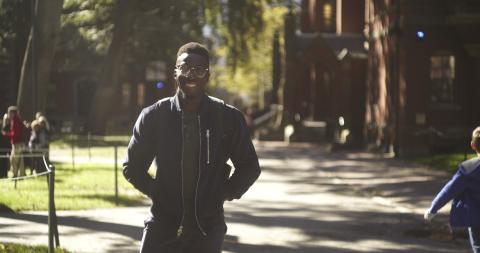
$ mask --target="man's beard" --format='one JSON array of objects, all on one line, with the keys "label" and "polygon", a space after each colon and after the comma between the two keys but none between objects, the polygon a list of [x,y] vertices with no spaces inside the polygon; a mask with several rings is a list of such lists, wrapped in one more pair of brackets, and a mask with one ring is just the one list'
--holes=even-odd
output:
[{"label": "man's beard", "polygon": [[181,99],[184,100],[193,100],[199,96],[192,94],[188,94],[181,89],[179,89],[179,94]]},{"label": "man's beard", "polygon": [[[177,81],[177,84],[179,92],[179,97],[183,100],[194,100],[200,98],[204,93],[204,91],[200,91],[199,89],[198,91],[191,93],[193,92],[186,92],[183,90],[181,85],[179,81]],[[188,89],[188,87],[184,87],[187,89]]]}]

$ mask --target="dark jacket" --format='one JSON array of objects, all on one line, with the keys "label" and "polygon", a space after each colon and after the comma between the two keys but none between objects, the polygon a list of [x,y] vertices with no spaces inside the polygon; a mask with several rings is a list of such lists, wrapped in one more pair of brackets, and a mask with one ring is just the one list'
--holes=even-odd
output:
[{"label": "dark jacket", "polygon": [[451,200],[453,199],[450,215],[450,222],[452,227],[480,227],[480,158],[477,157],[466,161],[460,164],[457,172],[438,194],[433,201],[430,211],[431,213],[435,213]]},{"label": "dark jacket", "polygon": [[[10,131],[10,125],[5,125],[7,126],[2,126],[2,130],[1,128],[2,133],[4,133],[6,134],[0,134],[0,154],[2,154],[9,153],[11,149],[12,145],[11,146],[10,140],[6,133],[8,132]],[[0,159],[2,159],[1,157]]]},{"label": "dark jacket", "polygon": [[[225,199],[238,199],[243,195],[259,176],[260,170],[257,156],[249,135],[243,115],[240,111],[216,98],[205,96],[200,109],[200,144],[199,171],[196,195],[196,214],[200,229],[206,233],[218,222],[223,223],[223,203]],[[130,141],[123,171],[125,177],[133,186],[152,199],[151,213],[155,222],[161,223],[164,228],[172,232],[179,227],[183,215],[182,186],[182,113],[178,96],[166,98],[144,109],[138,118],[133,130],[133,135]],[[155,180],[146,172],[155,157],[157,169]],[[231,177],[225,165],[230,158],[235,169]]]}]

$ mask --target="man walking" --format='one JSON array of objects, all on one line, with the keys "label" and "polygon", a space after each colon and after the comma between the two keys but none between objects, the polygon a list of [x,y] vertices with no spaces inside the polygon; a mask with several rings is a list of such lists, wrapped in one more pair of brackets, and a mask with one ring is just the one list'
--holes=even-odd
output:
[{"label": "man walking", "polygon": [[[209,78],[209,51],[199,43],[190,42],[179,48],[174,76],[179,89],[175,96],[163,99],[142,111],[134,127],[128,150],[123,172],[127,180],[137,189],[152,199],[151,217],[145,221],[145,226],[140,253],[188,253],[220,253],[226,231],[223,206],[225,200],[239,199],[257,179],[260,173],[259,163],[242,113],[230,105],[225,105],[221,100],[205,95],[205,88]],[[157,167],[155,179],[147,172],[154,158]],[[230,178],[230,167],[226,163],[229,158],[236,169]]]}]

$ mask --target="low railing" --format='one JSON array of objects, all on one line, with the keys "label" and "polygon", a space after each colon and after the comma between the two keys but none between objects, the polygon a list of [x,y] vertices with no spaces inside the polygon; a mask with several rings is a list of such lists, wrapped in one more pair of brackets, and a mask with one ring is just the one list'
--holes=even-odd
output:
[{"label": "low railing", "polygon": [[[56,247],[60,247],[58,228],[58,223],[56,213],[55,202],[54,198],[55,194],[54,192],[55,188],[55,167],[47,162],[47,157],[43,154],[27,154],[15,155],[20,159],[27,158],[42,158],[42,165],[45,166],[46,171],[38,173],[34,175],[23,176],[10,178],[6,178],[0,179],[0,183],[2,182],[15,181],[15,187],[18,180],[25,180],[39,177],[43,176],[47,176],[48,190],[48,242],[48,253],[54,253],[54,241]],[[0,155],[0,159],[9,159],[11,155]]]},{"label": "low railing", "polygon": [[88,156],[88,160],[92,162],[92,147],[99,147],[112,148],[114,153],[113,154],[113,163],[114,183],[115,205],[119,206],[119,184],[118,173],[119,169],[118,158],[119,156],[118,151],[119,147],[127,147],[130,136],[125,137],[123,136],[95,136],[90,134],[86,135],[81,135],[71,134],[69,135],[57,136],[58,139],[62,139],[66,141],[69,146],[70,150],[70,155],[69,153],[72,168],[75,169],[76,164],[76,158],[78,158],[78,148],[87,148]]},{"label": "low railing", "polygon": [[281,105],[273,104],[269,106],[271,107],[266,112],[259,116],[254,119],[253,120],[253,124],[254,128],[258,128],[263,126],[269,122],[272,122],[275,126],[279,125],[283,111],[283,106]]}]

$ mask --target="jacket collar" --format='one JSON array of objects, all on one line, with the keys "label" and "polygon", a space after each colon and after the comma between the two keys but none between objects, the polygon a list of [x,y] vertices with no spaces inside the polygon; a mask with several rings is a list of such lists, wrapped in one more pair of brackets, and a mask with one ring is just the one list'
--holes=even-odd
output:
[{"label": "jacket collar", "polygon": [[462,165],[462,166],[467,174],[469,174],[473,172],[475,170],[480,167],[480,158],[478,157],[476,157],[469,160],[463,162]]}]

